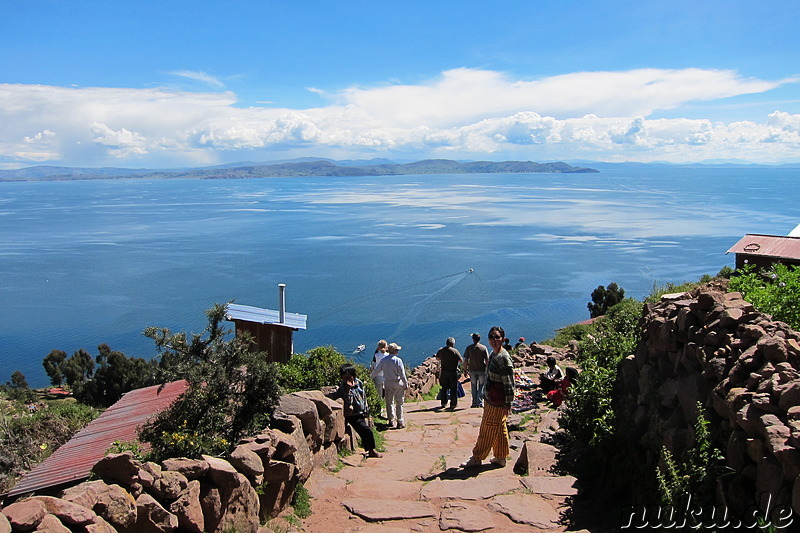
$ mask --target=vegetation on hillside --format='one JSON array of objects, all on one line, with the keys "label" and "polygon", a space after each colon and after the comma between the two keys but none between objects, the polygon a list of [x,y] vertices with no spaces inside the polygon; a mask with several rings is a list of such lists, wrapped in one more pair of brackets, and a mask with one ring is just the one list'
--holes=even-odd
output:
[{"label": "vegetation on hillside", "polygon": [[729,287],[730,291],[737,291],[759,311],[769,314],[776,320],[783,321],[796,330],[800,330],[800,268],[781,264],[776,264],[766,271],[759,271],[749,265],[730,279]]},{"label": "vegetation on hillside", "polygon": [[55,450],[70,439],[75,432],[82,428],[99,414],[95,409],[72,400],[48,401],[40,401],[30,407],[24,403],[7,398],[4,393],[0,392],[0,493],[6,492],[15,485],[20,475],[45,459]]}]

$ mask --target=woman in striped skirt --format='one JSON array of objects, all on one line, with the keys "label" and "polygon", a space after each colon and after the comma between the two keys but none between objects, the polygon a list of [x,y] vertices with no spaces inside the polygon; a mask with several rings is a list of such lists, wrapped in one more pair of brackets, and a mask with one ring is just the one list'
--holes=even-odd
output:
[{"label": "woman in striped skirt", "polygon": [[496,326],[489,330],[489,341],[492,351],[487,368],[487,380],[484,397],[484,409],[477,441],[473,449],[471,457],[460,466],[464,468],[479,466],[489,453],[493,452],[492,464],[502,467],[506,465],[509,449],[509,439],[507,425],[507,420],[514,397],[515,387],[513,373],[513,365],[510,355],[503,347],[505,335],[503,328]]}]

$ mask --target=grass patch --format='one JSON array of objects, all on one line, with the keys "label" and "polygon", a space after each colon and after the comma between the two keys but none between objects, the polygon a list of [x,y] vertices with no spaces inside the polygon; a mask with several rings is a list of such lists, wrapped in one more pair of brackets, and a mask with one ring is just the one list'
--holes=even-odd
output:
[{"label": "grass patch", "polygon": [[383,432],[379,431],[372,427],[372,431],[374,436],[376,446],[376,450],[380,452],[384,452],[385,450],[386,440]]},{"label": "grass patch", "polygon": [[292,503],[295,515],[301,519],[308,518],[311,514],[311,499],[308,491],[301,482],[296,487]]},{"label": "grass patch", "polygon": [[428,393],[422,395],[421,397],[423,401],[434,400],[438,399],[438,397],[441,387],[439,384],[435,384]]}]

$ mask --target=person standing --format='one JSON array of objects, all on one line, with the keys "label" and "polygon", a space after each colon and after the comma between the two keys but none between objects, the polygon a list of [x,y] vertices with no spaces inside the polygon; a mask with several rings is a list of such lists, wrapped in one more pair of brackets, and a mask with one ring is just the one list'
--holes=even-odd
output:
[{"label": "person standing", "polygon": [[502,347],[505,333],[501,327],[495,326],[489,332],[489,342],[493,351],[487,367],[487,382],[485,390],[485,404],[477,441],[472,451],[472,456],[459,466],[466,468],[479,466],[492,450],[494,454],[491,463],[500,467],[505,467],[509,453],[509,438],[507,424],[507,420],[514,397],[515,387],[513,373],[513,363],[507,350]]},{"label": "person standing", "polygon": [[484,406],[484,391],[489,354],[487,347],[479,342],[481,337],[479,333],[473,333],[472,336],[473,343],[465,349],[464,358],[464,366],[469,376],[471,387],[472,403],[471,407],[476,408]]},{"label": "person standing", "polygon": [[386,340],[382,339],[378,341],[370,368],[371,375],[379,398],[384,398],[384,376],[382,372],[377,374],[372,373],[378,364],[388,353],[388,345]]},{"label": "person standing", "polygon": [[372,372],[373,376],[378,373],[382,373],[384,377],[384,386],[387,414],[390,427],[395,427],[395,421],[397,429],[403,429],[405,425],[403,408],[405,392],[408,387],[408,383],[403,362],[398,355],[401,348],[395,343],[391,343],[387,346],[389,355],[383,358],[378,364]]},{"label": "person standing", "polygon": [[383,456],[375,450],[376,446],[373,432],[366,420],[369,411],[363,384],[356,376],[356,368],[351,364],[345,364],[340,367],[341,381],[339,387],[330,397],[343,399],[345,421],[353,428],[360,437],[362,445],[366,452],[367,457],[379,458]]},{"label": "person standing", "polygon": [[440,378],[439,378],[441,389],[440,396],[441,406],[442,410],[447,404],[447,396],[449,392],[450,404],[449,410],[455,410],[457,406],[458,396],[458,364],[464,361],[459,351],[455,347],[455,340],[452,336],[446,339],[446,346],[439,349],[435,356],[440,362]]}]

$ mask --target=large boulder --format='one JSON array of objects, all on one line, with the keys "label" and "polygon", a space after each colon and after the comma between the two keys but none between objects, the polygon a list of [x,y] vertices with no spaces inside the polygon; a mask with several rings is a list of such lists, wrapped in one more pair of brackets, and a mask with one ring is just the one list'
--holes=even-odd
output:
[{"label": "large boulder", "polygon": [[179,523],[177,516],[171,513],[149,494],[143,493],[136,499],[137,509],[137,523],[130,529],[130,533],[160,533],[171,532],[177,529]]},{"label": "large boulder", "polygon": [[132,495],[119,485],[113,484],[108,484],[101,480],[82,483],[64,490],[61,495],[62,499],[82,506],[93,511],[115,527],[124,529],[136,522],[136,504]]},{"label": "large boulder", "polygon": [[33,531],[40,523],[47,513],[46,507],[42,501],[34,499],[25,499],[13,503],[2,509],[2,513],[6,516],[14,531]]},{"label": "large boulder", "polygon": [[176,516],[180,527],[190,533],[201,533],[204,531],[205,523],[204,515],[200,501],[200,481],[196,480],[192,480],[188,484],[186,488],[181,492],[176,500],[170,504],[169,511]]},{"label": "large boulder", "polygon": [[315,403],[307,398],[297,393],[292,393],[281,396],[278,406],[274,409],[273,419],[276,421],[293,416],[299,419],[302,425],[303,431],[312,450],[317,450],[321,446],[323,439],[323,429]]}]

